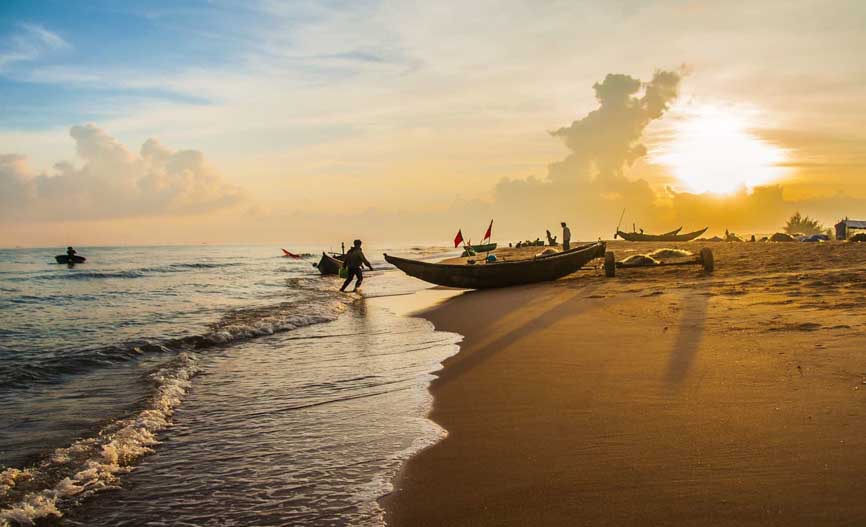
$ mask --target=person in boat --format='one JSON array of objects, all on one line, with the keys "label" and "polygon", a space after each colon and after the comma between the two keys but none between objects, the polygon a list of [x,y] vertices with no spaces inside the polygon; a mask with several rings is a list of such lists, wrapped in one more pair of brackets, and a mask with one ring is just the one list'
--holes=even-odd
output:
[{"label": "person in boat", "polygon": [[365,264],[370,270],[374,270],[371,265],[363,253],[361,247],[362,243],[361,240],[355,239],[353,245],[346,254],[342,265],[348,272],[347,278],[340,289],[343,293],[353,279],[357,278],[353,291],[357,291],[363,281],[362,268]]},{"label": "person in boat", "polygon": [[77,254],[77,250],[76,252],[70,245],[67,249],[66,253],[68,257],[69,260],[72,261],[74,256]]},{"label": "person in boat", "polygon": [[570,248],[571,232],[565,221],[561,222],[561,226],[563,230],[562,239],[563,237],[563,251],[568,251]]}]

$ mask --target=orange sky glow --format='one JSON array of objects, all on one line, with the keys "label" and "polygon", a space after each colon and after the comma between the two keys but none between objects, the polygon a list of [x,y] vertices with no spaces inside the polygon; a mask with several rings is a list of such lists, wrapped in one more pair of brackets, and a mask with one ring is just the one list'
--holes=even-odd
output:
[{"label": "orange sky glow", "polygon": [[[269,24],[237,21],[229,52],[171,62],[155,47],[153,62],[139,68],[86,56],[86,39],[58,21],[29,19],[11,22],[0,39],[0,93],[14,102],[0,125],[0,246],[184,243],[329,243],[361,237],[374,243],[447,243],[459,226],[474,226],[481,234],[492,216],[501,242],[536,237],[568,220],[576,238],[610,238],[624,208],[624,225],[660,231],[709,227],[709,236],[729,230],[746,234],[775,232],[795,210],[831,224],[843,217],[866,219],[866,90],[864,3],[794,0],[742,5],[704,1],[555,3],[531,6],[524,2],[330,5],[299,14],[297,6],[253,2],[249,11]],[[17,91],[56,88],[75,96],[49,95],[41,115]],[[152,14],[153,31],[170,29],[169,21]]]}]

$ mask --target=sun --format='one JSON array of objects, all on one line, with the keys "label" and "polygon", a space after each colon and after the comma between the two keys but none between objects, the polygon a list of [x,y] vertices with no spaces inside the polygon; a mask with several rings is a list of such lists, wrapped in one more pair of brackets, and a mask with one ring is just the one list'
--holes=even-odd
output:
[{"label": "sun", "polygon": [[755,136],[750,130],[754,125],[751,119],[752,112],[710,105],[705,105],[684,110],[683,117],[674,123],[672,139],[651,152],[650,161],[666,166],[688,192],[729,194],[777,181],[785,175],[785,168],[781,165],[787,158],[786,151]]}]

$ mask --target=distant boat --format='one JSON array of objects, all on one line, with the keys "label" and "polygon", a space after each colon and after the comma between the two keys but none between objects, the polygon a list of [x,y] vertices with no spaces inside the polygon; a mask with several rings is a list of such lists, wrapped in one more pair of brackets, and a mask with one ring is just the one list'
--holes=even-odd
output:
[{"label": "distant boat", "polygon": [[567,251],[525,260],[501,261],[490,263],[464,264],[453,264],[431,263],[385,255],[385,260],[409,275],[436,285],[466,289],[481,289],[505,287],[554,280],[575,272],[593,259],[604,257],[606,245],[604,242],[596,242]]},{"label": "distant boat", "polygon": [[55,259],[58,264],[74,264],[83,263],[87,260],[84,256],[73,255],[70,260],[70,255],[65,254],[55,256]]},{"label": "distant boat", "polygon": [[340,269],[342,266],[342,258],[346,257],[343,255],[332,256],[322,251],[322,256],[319,262],[314,265],[322,275],[334,275],[339,274]]},{"label": "distant boat", "polygon": [[[630,233],[623,232],[618,230],[614,238],[619,237],[627,241],[632,241],[636,242],[641,241],[678,242],[684,242],[693,240],[705,233],[708,227],[700,230],[683,234],[675,234],[667,233],[658,235],[638,233],[634,232]],[[679,229],[671,232],[677,232],[681,229]]]},{"label": "distant boat", "polygon": [[289,257],[297,259],[301,258],[301,256],[299,255],[286,250],[287,249],[282,248],[283,256],[285,257]]},{"label": "distant boat", "polygon": [[487,252],[495,250],[497,247],[497,243],[490,243],[486,244],[471,245],[469,246],[473,251],[478,252]]}]

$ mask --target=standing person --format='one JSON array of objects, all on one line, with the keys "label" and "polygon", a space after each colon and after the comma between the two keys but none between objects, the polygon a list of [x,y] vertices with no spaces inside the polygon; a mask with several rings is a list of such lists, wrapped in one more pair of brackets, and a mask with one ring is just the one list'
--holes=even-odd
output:
[{"label": "standing person", "polygon": [[561,226],[563,230],[563,251],[567,251],[570,249],[570,245],[571,233],[569,228],[565,222],[561,222]]},{"label": "standing person", "polygon": [[371,271],[373,268],[361,250],[361,240],[356,239],[344,258],[342,267],[348,269],[348,276],[339,291],[344,292],[354,277],[358,277],[357,278],[353,291],[357,291],[363,281],[362,266],[366,265]]},{"label": "standing person", "polygon": [[69,260],[71,261],[73,258],[77,253],[77,251],[70,246],[69,245],[66,252]]}]

